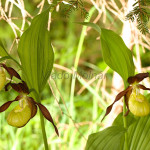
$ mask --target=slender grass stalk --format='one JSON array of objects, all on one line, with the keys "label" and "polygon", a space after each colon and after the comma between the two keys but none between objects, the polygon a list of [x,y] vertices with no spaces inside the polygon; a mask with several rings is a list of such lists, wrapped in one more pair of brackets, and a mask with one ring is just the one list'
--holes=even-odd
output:
[{"label": "slender grass stalk", "polygon": [[[76,72],[78,68],[78,65],[80,57],[82,50],[83,44],[85,37],[85,35],[87,27],[85,26],[83,26],[79,41],[77,51],[75,60],[74,65],[72,79],[71,87],[70,100],[70,116],[71,114],[72,118],[75,118],[75,114],[74,99],[75,83],[76,81]],[[96,7],[92,7],[89,12],[89,17],[84,20],[85,22],[89,22],[91,17],[96,9],[94,8]],[[70,124],[72,124],[72,120],[70,120]],[[71,145],[70,146],[73,144],[71,143],[70,143]]]},{"label": "slender grass stalk", "polygon": [[98,116],[98,103],[96,97],[93,96],[93,105],[92,118],[94,122],[93,129],[94,133],[97,129],[97,125],[95,124],[96,120],[96,119]]},{"label": "slender grass stalk", "polygon": [[101,97],[96,91],[96,90],[89,85],[88,85],[86,81],[80,77],[77,76],[78,81],[87,88],[87,90],[93,94],[94,97],[95,95],[96,99],[97,99],[101,102],[102,106],[102,109],[106,109],[107,108],[107,104],[105,103]]},{"label": "slender grass stalk", "polygon": [[[85,26],[83,26],[79,41],[79,42],[76,55],[74,66],[74,71],[77,71],[78,65],[78,64],[82,50],[84,40],[87,27]],[[72,115],[74,119],[75,114],[73,113],[75,112],[74,109],[74,93],[75,89],[76,75],[75,77],[73,73],[71,87],[70,102],[70,111],[71,117]],[[95,7],[92,7],[89,12],[89,16],[86,20],[85,18],[85,22],[89,22],[91,17],[93,14],[95,10]]]}]

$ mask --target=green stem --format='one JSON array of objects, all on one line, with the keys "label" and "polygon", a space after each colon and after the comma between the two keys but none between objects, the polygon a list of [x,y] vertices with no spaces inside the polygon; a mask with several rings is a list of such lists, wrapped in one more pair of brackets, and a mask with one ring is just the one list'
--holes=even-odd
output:
[{"label": "green stem", "polygon": [[45,150],[48,150],[48,145],[46,133],[45,128],[44,118],[41,112],[40,113],[40,118],[42,130],[43,139],[45,148]]},{"label": "green stem", "polygon": [[[46,133],[45,128],[44,118],[42,113],[41,112],[40,110],[40,119],[42,131],[43,138],[45,149],[46,150],[48,150],[48,145]],[[42,95],[38,94],[38,98],[36,99],[38,103],[39,102],[40,104],[41,100],[41,96]]]},{"label": "green stem", "polygon": [[[123,101],[123,118],[124,128],[127,129],[127,122],[125,114],[126,114],[126,109],[125,98]],[[126,131],[125,134],[125,150],[128,150],[128,136]],[[125,82],[124,86],[125,84],[125,88],[127,88],[127,84]]]},{"label": "green stem", "polygon": [[[126,112],[126,107],[125,100],[124,98],[123,105],[123,118],[124,128],[127,129],[127,122],[125,114]],[[125,150],[128,150],[128,139],[127,132],[125,132]]]}]

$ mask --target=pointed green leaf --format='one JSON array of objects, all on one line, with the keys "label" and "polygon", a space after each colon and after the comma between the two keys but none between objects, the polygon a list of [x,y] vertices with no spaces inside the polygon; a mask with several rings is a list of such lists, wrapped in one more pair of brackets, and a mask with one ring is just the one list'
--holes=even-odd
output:
[{"label": "pointed green leaf", "polygon": [[23,73],[23,75],[29,87],[34,89],[39,93],[42,91],[49,77],[53,66],[54,56],[52,46],[51,46],[49,33],[47,30],[47,26],[49,11],[49,9],[39,15],[34,18],[32,22],[30,27],[25,31],[21,37],[18,48],[18,53],[21,61]]},{"label": "pointed green leaf", "polygon": [[74,22],[76,23],[87,26],[91,27],[97,31],[97,33],[98,31],[100,35],[101,33],[101,28],[96,24],[89,22]]},{"label": "pointed green leaf", "polygon": [[123,79],[126,84],[128,77],[133,76],[134,74],[135,69],[133,61],[132,53],[127,47],[121,37],[114,32],[113,31],[101,28],[97,25],[93,23],[87,22],[81,22],[83,23],[78,23],[80,24],[92,27],[94,29],[98,32],[100,33],[100,37],[102,52],[104,61],[105,61],[108,66],[119,74]]},{"label": "pointed green leaf", "polygon": [[94,134],[91,134],[88,139],[87,143],[86,148],[85,150],[122,150],[123,148],[124,138],[124,134],[126,130],[122,127],[118,126],[114,126],[110,127],[104,130]]},{"label": "pointed green leaf", "polygon": [[123,41],[121,37],[114,32],[110,30],[105,29],[101,29],[101,35],[100,39],[101,41],[101,45],[103,56],[104,61],[106,62],[108,66],[118,73],[123,79],[126,82],[128,78],[129,77],[134,75],[134,69],[135,71],[133,60],[132,54],[130,50],[127,47]]}]

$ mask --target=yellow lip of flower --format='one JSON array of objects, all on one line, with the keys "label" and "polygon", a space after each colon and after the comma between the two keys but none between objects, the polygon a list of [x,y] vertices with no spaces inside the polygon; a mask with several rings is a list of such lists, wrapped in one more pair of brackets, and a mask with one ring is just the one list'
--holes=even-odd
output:
[{"label": "yellow lip of flower", "polygon": [[133,92],[130,96],[129,100],[128,104],[129,102],[129,109],[131,112],[132,113],[136,116],[145,116],[149,114],[150,112],[150,105],[145,96],[139,93],[138,94],[134,93]]},{"label": "yellow lip of flower", "polygon": [[143,116],[144,116],[150,113],[150,105],[149,103],[142,94],[139,93],[139,89],[146,90],[150,90],[150,88],[147,88],[143,85],[138,83],[140,82],[145,78],[149,77],[149,73],[139,73],[138,75],[132,76],[128,78],[128,83],[130,84],[125,90],[120,92],[116,97],[114,101],[111,105],[107,107],[106,112],[102,120],[109,114],[115,102],[116,102],[122,98],[124,95],[125,97],[125,101],[127,109],[127,111],[125,115],[128,115],[129,111],[131,110],[131,111],[134,115]]},{"label": "yellow lip of flower", "polygon": [[144,95],[140,96],[142,95],[138,95],[136,98],[136,101],[140,102],[144,102],[145,100],[144,96],[143,98],[142,96]]},{"label": "yellow lip of flower", "polygon": [[16,127],[22,127],[28,123],[28,122],[31,118],[32,113],[32,109],[31,108],[28,100],[27,99],[26,95],[23,95],[21,99],[19,101],[19,105],[16,106],[9,114],[7,118],[7,121],[9,125]]},{"label": "yellow lip of flower", "polygon": [[7,118],[7,121],[9,125],[16,127],[22,127],[26,125],[31,118],[31,114],[32,112],[30,107],[28,106],[30,105],[27,105],[22,108],[21,109],[20,105],[17,105],[9,114]]}]

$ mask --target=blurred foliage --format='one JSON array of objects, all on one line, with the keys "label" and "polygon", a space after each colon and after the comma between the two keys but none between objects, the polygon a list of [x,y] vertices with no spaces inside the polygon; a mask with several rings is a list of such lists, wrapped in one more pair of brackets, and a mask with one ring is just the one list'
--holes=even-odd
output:
[{"label": "blurred foliage", "polygon": [[[55,85],[52,79],[50,82],[53,90],[52,92],[48,84],[47,84],[42,95],[43,103],[50,111],[56,123],[60,133],[60,137],[57,137],[51,124],[46,121],[45,123],[49,146],[53,150],[84,150],[88,135],[104,128],[108,121],[112,120],[112,118],[108,118],[101,124],[101,120],[104,114],[104,108],[102,108],[100,99],[106,103],[110,103],[113,101],[114,93],[112,92],[115,88],[112,82],[113,78],[113,71],[107,67],[103,60],[100,45],[99,36],[97,32],[90,28],[87,29],[84,42],[82,46],[82,51],[78,66],[78,73],[82,76],[84,72],[88,73],[92,72],[98,74],[103,73],[103,77],[102,80],[94,80],[90,86],[94,91],[94,93],[98,93],[99,99],[87,88],[80,94],[79,90],[86,85],[77,80],[76,81],[74,100],[75,112],[76,116],[75,118],[71,118],[68,114],[64,104],[58,91],[58,88],[66,104],[67,108],[70,108],[70,93],[72,84],[71,75],[68,71],[69,79],[59,79],[57,74],[66,73],[66,70],[62,70],[61,67],[71,70],[73,66],[77,51],[79,39],[81,34],[82,26],[73,22],[83,22],[84,18],[81,14],[80,10],[73,11],[66,17],[64,17],[64,9],[60,6],[52,12],[50,30],[51,41],[54,49],[55,55],[54,63],[61,66],[54,66],[53,71],[57,76],[57,78],[53,78],[55,82]],[[39,114],[34,117],[24,128],[17,129],[12,127],[7,124],[6,119],[8,113],[15,104],[13,104],[7,112],[0,114],[0,150],[43,150],[44,148],[39,117]],[[118,34],[122,34],[122,30],[124,25],[120,18],[119,14],[112,13],[115,11],[117,12],[115,5],[111,4],[111,7],[107,2],[98,5],[98,8],[104,12],[95,11],[91,19],[91,23],[96,19],[97,24],[104,28],[110,29]],[[17,35],[17,40],[12,28],[8,22],[9,21],[0,17],[0,39],[2,39],[7,50],[18,60],[17,47],[16,41],[18,41],[22,32],[28,28],[32,19],[30,16],[26,16],[25,26],[22,31],[16,29]],[[43,11],[49,6],[49,1],[33,0],[25,0],[24,3],[25,9],[32,17],[38,14],[42,6],[42,2],[44,2]],[[19,8],[14,3],[11,17],[11,20],[20,30],[22,25],[22,14]],[[149,67],[150,53],[148,45],[145,49],[143,53],[143,48],[139,43],[142,69]],[[13,100],[16,96],[17,93],[10,90],[9,92],[0,91],[0,105],[9,100]],[[90,1],[82,1],[87,12],[94,6]],[[18,66],[10,60],[8,60],[7,65],[16,68],[21,75],[21,70],[19,70]],[[116,1],[116,5],[119,10],[123,11],[123,7],[121,1]],[[137,54],[135,42],[132,49],[135,59],[137,59]],[[6,0],[0,0],[3,11],[6,6]],[[4,12],[8,15],[11,2],[9,2],[8,10]],[[101,82],[98,91],[96,88],[99,82]],[[58,105],[53,94],[54,94],[59,102],[59,106]],[[92,78],[85,79],[88,83]],[[58,106],[62,109],[63,113],[62,114]],[[142,43],[147,44],[147,40]],[[37,7],[40,3],[41,5]]]},{"label": "blurred foliage", "polygon": [[127,17],[128,21],[130,19],[132,21],[136,20],[138,24],[137,27],[143,34],[149,33],[148,25],[150,14],[149,8],[150,6],[150,1],[148,0],[136,0],[134,4],[133,5],[133,10],[128,13],[126,17]]}]

